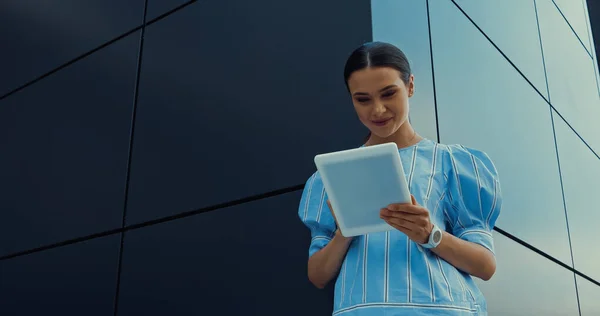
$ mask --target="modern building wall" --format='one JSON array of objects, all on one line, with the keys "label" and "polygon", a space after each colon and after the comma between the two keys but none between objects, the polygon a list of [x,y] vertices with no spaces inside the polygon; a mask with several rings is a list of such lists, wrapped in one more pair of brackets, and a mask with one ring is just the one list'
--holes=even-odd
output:
[{"label": "modern building wall", "polygon": [[600,104],[597,63],[585,0],[467,0],[253,1],[115,0],[69,1],[10,0],[0,3],[0,36],[5,44],[0,57],[0,315],[62,314],[67,315],[329,315],[332,309],[332,289],[317,290],[307,281],[306,265],[309,234],[296,215],[303,183],[314,170],[314,154],[359,146],[366,132],[357,120],[343,82],[342,68],[349,51],[366,41],[381,40],[399,45],[411,60],[416,80],[416,94],[411,100],[411,121],[424,136],[445,143],[459,143],[486,151],[499,168],[505,201],[495,234],[498,268],[493,280],[479,283],[487,298],[491,315],[595,315],[600,313],[600,256],[596,254],[600,208],[595,201],[600,173]]}]

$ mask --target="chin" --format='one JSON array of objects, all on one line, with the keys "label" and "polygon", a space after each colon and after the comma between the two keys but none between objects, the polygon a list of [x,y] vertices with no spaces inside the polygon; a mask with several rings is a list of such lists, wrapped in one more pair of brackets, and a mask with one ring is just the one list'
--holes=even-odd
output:
[{"label": "chin", "polygon": [[378,137],[378,138],[385,139],[392,137],[394,134],[394,132],[390,132],[388,131],[382,132],[381,130],[376,132],[377,131],[371,130],[371,134],[372,134]]},{"label": "chin", "polygon": [[393,124],[388,125],[390,126],[385,126],[381,127],[375,126],[371,129],[371,133],[381,138],[385,139],[391,137],[397,132],[398,128],[398,127]]}]

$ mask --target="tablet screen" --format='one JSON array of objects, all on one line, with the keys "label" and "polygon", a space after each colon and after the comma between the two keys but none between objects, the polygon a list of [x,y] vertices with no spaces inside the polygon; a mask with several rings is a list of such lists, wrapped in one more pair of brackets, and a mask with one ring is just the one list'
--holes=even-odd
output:
[{"label": "tablet screen", "polygon": [[410,202],[410,195],[406,187],[406,182],[399,157],[399,153],[395,151],[374,155],[355,158],[341,159],[334,162],[323,163],[320,169],[323,180],[334,209],[343,234],[347,236],[391,229],[379,216],[380,210],[390,204],[406,202],[407,195]]}]

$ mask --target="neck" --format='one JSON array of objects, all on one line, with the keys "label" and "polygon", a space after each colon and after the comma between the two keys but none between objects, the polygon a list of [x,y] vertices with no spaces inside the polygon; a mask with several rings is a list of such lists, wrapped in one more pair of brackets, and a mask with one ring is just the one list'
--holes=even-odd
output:
[{"label": "neck", "polygon": [[376,135],[372,134],[364,146],[368,146],[386,143],[393,142],[397,144],[398,148],[402,148],[406,147],[411,146],[419,142],[423,139],[413,128],[408,121],[405,121],[396,132],[388,137],[383,138]]}]

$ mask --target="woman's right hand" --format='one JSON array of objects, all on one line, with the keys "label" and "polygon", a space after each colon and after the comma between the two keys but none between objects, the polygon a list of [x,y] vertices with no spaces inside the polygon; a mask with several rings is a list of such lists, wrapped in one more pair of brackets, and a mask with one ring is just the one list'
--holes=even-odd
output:
[{"label": "woman's right hand", "polygon": [[334,236],[330,242],[323,248],[310,257],[308,263],[308,276],[310,281],[319,288],[323,288],[338,275],[340,269],[353,237],[345,237],[342,235],[337,222],[337,219],[329,201],[327,199],[327,203],[335,222],[337,228]]}]

